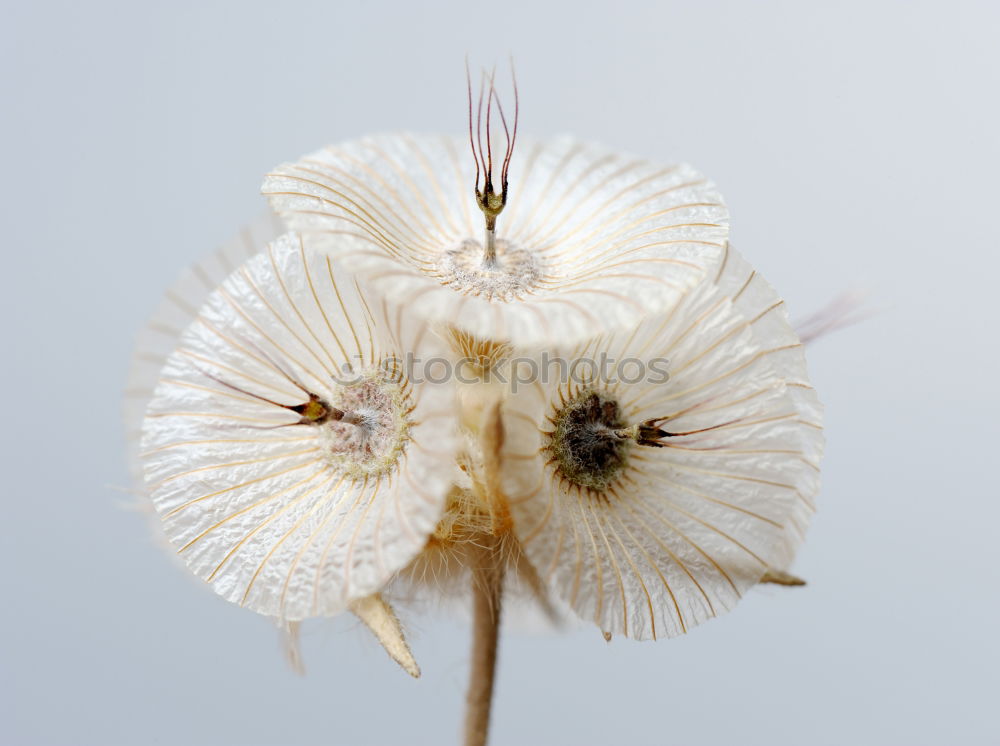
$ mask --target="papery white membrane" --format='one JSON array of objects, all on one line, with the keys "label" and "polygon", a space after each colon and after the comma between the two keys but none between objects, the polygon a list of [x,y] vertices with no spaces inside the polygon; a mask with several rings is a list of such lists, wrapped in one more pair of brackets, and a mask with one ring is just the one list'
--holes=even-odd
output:
[{"label": "papery white membrane", "polygon": [[422,350],[433,356],[437,343],[423,325],[383,303],[367,303],[358,285],[325,255],[307,250],[295,234],[287,234],[235,272],[209,298],[168,359],[143,424],[142,456],[146,482],[169,539],[191,569],[224,597],[259,612],[291,620],[340,612],[351,602],[377,591],[421,550],[439,517],[454,470],[456,441],[451,428],[451,393],[447,387],[404,383],[411,424],[400,457],[387,473],[363,478],[350,475],[330,457],[322,425],[298,424],[299,415],[256,397],[299,406],[308,399],[297,383],[326,402],[336,402],[344,388],[333,379],[348,365],[356,371],[374,370],[385,358]]},{"label": "papery white membrane", "polygon": [[184,331],[195,317],[208,296],[236,269],[285,231],[277,216],[267,213],[245,226],[235,238],[220,247],[209,256],[188,268],[166,292],[148,322],[137,334],[127,380],[124,402],[124,418],[129,469],[135,483],[141,487],[143,483],[142,468],[139,458],[143,419],[166,360],[177,345]]},{"label": "papery white membrane", "polygon": [[713,184],[687,164],[660,166],[565,136],[541,143],[519,138],[510,167],[508,205],[497,220],[497,240],[528,251],[537,258],[542,276],[536,288],[516,299],[504,301],[468,294],[445,284],[448,280],[440,264],[445,253],[467,239],[482,240],[485,223],[473,196],[474,166],[467,139],[400,134],[368,137],[327,148],[275,169],[262,186],[274,209],[310,243],[328,250],[373,283],[374,290],[407,305],[408,311],[433,321],[447,321],[481,338],[512,340],[525,345],[582,338],[598,331],[633,325],[645,316],[671,307],[685,290],[718,265],[728,236],[728,211]]},{"label": "papery white membrane", "polygon": [[603,351],[612,360],[669,358],[669,381],[593,386],[615,398],[628,425],[670,415],[660,426],[675,434],[719,426],[706,432],[666,438],[662,448],[631,444],[622,479],[604,496],[577,490],[561,478],[545,447],[559,403],[589,385],[542,383],[523,389],[508,400],[505,411],[504,487],[510,498],[516,531],[524,551],[546,583],[583,618],[594,621],[604,631],[640,639],[674,636],[732,607],[769,567],[786,568],[800,542],[819,486],[819,462],[822,452],[821,407],[807,379],[802,348],[775,293],[734,251],[728,250],[716,276],[691,289],[671,309],[642,323],[633,331],[600,336],[578,346],[550,352],[555,357],[597,359]]}]

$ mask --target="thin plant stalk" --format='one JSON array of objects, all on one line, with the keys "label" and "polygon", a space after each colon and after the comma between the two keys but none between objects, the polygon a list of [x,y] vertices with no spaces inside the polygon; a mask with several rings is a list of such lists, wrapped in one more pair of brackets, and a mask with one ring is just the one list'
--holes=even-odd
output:
[{"label": "thin plant stalk", "polygon": [[473,617],[471,655],[464,739],[465,746],[483,746],[487,743],[497,661],[500,622],[502,606],[503,564],[500,559],[495,537],[490,537],[491,541],[482,549],[480,561],[472,570]]}]

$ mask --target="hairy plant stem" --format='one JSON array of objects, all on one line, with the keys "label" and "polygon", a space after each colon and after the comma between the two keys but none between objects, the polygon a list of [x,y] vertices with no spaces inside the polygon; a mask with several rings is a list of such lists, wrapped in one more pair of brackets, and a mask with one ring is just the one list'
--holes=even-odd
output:
[{"label": "hairy plant stem", "polygon": [[492,225],[488,219],[484,237],[484,259],[483,264],[484,268],[491,269],[495,268],[497,262],[496,247],[496,243],[495,218]]},{"label": "hairy plant stem", "polygon": [[465,725],[464,746],[483,746],[487,743],[498,650],[504,568],[498,548],[499,540],[495,535],[484,536],[478,560],[472,571],[473,620],[470,668]]}]

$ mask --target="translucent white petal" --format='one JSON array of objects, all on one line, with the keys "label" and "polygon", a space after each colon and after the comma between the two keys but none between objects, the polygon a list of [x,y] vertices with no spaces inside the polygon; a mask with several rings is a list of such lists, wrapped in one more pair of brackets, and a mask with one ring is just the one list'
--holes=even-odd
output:
[{"label": "translucent white petal", "polygon": [[610,360],[668,358],[669,381],[655,383],[647,375],[641,382],[595,386],[619,402],[623,419],[629,424],[668,417],[660,426],[678,436],[665,438],[665,448],[631,445],[623,475],[604,496],[577,489],[560,477],[556,463],[546,463],[549,421],[560,401],[588,388],[586,384],[539,383],[511,397],[506,410],[505,487],[511,499],[516,532],[541,576],[581,617],[593,620],[602,630],[641,639],[676,635],[732,607],[746,589],[757,583],[767,567],[786,565],[800,540],[819,484],[818,465],[822,450],[821,409],[807,380],[802,350],[772,289],[733,251],[728,252],[717,276],[692,289],[669,311],[642,323],[634,332],[605,335],[578,346],[555,352],[569,360],[607,355]]},{"label": "translucent white petal", "polygon": [[659,166],[567,137],[539,143],[520,138],[511,163],[509,202],[497,223],[497,240],[527,251],[537,260],[540,276],[534,287],[512,300],[493,299],[448,285],[450,274],[442,264],[446,253],[468,240],[481,240],[485,224],[473,197],[474,164],[465,139],[402,134],[370,137],[327,148],[274,170],[262,187],[276,211],[311,243],[332,252],[373,283],[376,291],[405,303],[409,311],[434,321],[448,321],[482,338],[513,340],[520,344],[583,338],[598,330],[633,325],[647,314],[670,308],[685,289],[718,264],[728,237],[728,213],[719,194],[708,180],[688,165]]},{"label": "translucent white petal", "polygon": [[235,238],[186,270],[168,290],[147,323],[137,334],[126,386],[124,413],[129,467],[136,484],[142,485],[142,468],[139,458],[142,422],[166,359],[176,347],[184,331],[194,318],[207,297],[238,267],[251,257],[261,251],[284,231],[276,216],[266,214],[244,227]]},{"label": "translucent white petal", "polygon": [[143,459],[146,481],[169,538],[189,567],[224,597],[265,614],[294,620],[341,611],[352,601],[376,592],[421,549],[439,517],[454,466],[455,442],[450,424],[450,392],[444,386],[401,384],[411,423],[397,462],[384,473],[365,476],[347,471],[330,450],[340,444],[323,425],[299,424],[300,416],[278,405],[300,405],[308,400],[303,388],[335,406],[346,389],[333,378],[347,366],[364,373],[389,357],[434,348],[436,341],[424,332],[424,326],[384,304],[369,306],[355,283],[326,256],[305,249],[296,235],[288,234],[240,268],[213,292],[166,362],[143,425]]}]

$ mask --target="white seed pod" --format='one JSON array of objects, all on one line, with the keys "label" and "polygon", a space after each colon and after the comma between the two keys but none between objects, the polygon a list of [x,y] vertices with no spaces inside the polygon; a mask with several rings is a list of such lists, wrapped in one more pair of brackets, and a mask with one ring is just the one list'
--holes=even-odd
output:
[{"label": "white seed pod", "polygon": [[558,374],[520,390],[508,400],[504,422],[508,433],[503,456],[504,486],[522,548],[548,586],[584,619],[594,621],[603,631],[641,639],[675,636],[729,608],[771,568],[785,568],[802,538],[819,484],[819,461],[822,451],[821,408],[806,375],[803,350],[775,293],[734,251],[728,251],[716,276],[689,290],[674,307],[627,332],[602,336],[576,347],[550,351],[553,359],[611,361],[604,375],[583,363],[563,382]]},{"label": "white seed pod", "polygon": [[409,352],[435,349],[425,326],[383,303],[369,305],[357,284],[326,255],[307,250],[295,234],[287,234],[231,275],[208,299],[167,360],[143,423],[142,459],[147,486],[168,537],[190,569],[226,598],[263,614],[291,620],[336,613],[377,591],[421,550],[439,518],[454,469],[456,449],[447,386],[413,386],[397,363]]},{"label": "white seed pod", "polygon": [[262,190],[289,227],[302,233],[309,244],[329,251],[372,284],[377,293],[405,304],[408,311],[431,321],[450,323],[481,339],[510,340],[522,345],[579,339],[601,330],[633,325],[649,314],[667,309],[709,269],[718,265],[728,236],[728,211],[713,184],[687,164],[660,166],[564,136],[544,143],[518,139],[509,170],[509,201],[496,223],[496,255],[494,263],[484,262],[484,219],[473,192],[478,178],[468,139],[401,134],[369,137],[327,148],[277,168],[265,181]]}]

